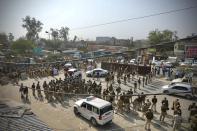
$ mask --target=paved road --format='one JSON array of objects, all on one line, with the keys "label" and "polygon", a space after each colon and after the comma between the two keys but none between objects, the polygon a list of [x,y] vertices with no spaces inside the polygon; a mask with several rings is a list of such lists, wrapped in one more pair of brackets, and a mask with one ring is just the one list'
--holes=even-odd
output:
[{"label": "paved road", "polygon": [[[64,129],[69,130],[77,130],[81,129],[88,130],[125,130],[140,131],[144,129],[144,127],[145,121],[141,119],[141,111],[137,114],[133,112],[121,114],[115,114],[114,117],[113,123],[104,126],[100,126],[96,128],[92,127],[90,123],[88,121],[81,117],[76,117],[73,112],[72,107],[74,103],[78,98],[72,97],[74,98],[69,99],[65,98],[64,104],[61,104],[56,102],[52,103],[48,103],[46,100],[42,101],[40,101],[36,99],[31,95],[31,90],[30,93],[30,99],[31,103],[29,104],[36,115],[40,117],[41,120],[45,122],[51,127],[56,130]],[[6,98],[13,99],[17,101],[21,101],[20,96],[18,92],[18,87],[10,85],[0,87],[0,98]],[[155,79],[152,83],[146,86],[140,90],[138,90],[138,92],[151,93],[156,93],[160,91],[161,86],[162,86],[169,83],[168,82],[163,80]],[[170,129],[171,129],[171,120],[170,115],[166,120],[166,123],[162,123],[158,122],[159,114],[160,113],[156,113],[153,122],[152,130],[162,130],[166,131]],[[183,116],[186,120],[188,116],[188,110],[187,112],[188,105],[193,102],[192,101],[180,98],[181,107],[183,112]],[[55,78],[52,77],[48,77],[46,78],[39,79],[37,80],[31,79],[23,81],[24,85],[30,86],[34,82],[38,83],[36,82],[39,80],[42,86],[43,81],[49,81]],[[178,97],[162,95],[164,96],[157,96],[158,98],[158,104],[157,108],[158,112],[160,112],[160,101],[166,96],[169,101],[170,106],[172,105],[172,101]],[[129,89],[133,86],[132,82],[125,85],[121,84],[121,88],[125,91]],[[106,84],[103,78],[96,82],[102,82],[103,87],[106,88]],[[56,78],[60,78],[59,77],[63,78],[63,74],[59,74],[61,75],[54,77]],[[83,77],[87,80],[93,78],[86,78],[84,74],[83,73]],[[169,115],[173,114],[172,113],[171,109],[168,113]],[[147,97],[152,99],[152,96]]]}]

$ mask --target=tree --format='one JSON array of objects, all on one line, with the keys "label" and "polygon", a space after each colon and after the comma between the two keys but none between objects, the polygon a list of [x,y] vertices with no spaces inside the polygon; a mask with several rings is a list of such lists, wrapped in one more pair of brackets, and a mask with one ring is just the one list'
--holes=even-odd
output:
[{"label": "tree", "polygon": [[176,39],[178,38],[176,34],[178,33],[175,31],[174,32],[169,30],[158,31],[160,30],[156,29],[156,30],[149,32],[149,36],[148,37],[150,44],[155,45],[153,44],[158,44],[162,42],[169,42],[174,40],[178,40]]},{"label": "tree", "polygon": [[5,33],[0,33],[0,46],[3,48],[9,48],[9,44],[8,37]]},{"label": "tree", "polygon": [[43,25],[40,21],[35,19],[36,18],[32,18],[29,16],[24,17],[26,18],[22,18],[23,23],[22,26],[24,28],[27,30],[26,36],[28,40],[34,40],[39,38],[38,33],[41,32],[42,28],[42,24]]},{"label": "tree", "polygon": [[8,38],[9,42],[13,42],[14,38],[13,34],[11,33],[9,33]]},{"label": "tree", "polygon": [[114,37],[112,37],[113,45],[116,45],[116,38]]},{"label": "tree", "polygon": [[50,39],[47,40],[42,38],[41,41],[45,43],[45,49],[49,50],[53,50],[51,51],[56,50],[57,50],[61,47],[62,43],[62,41],[58,40],[54,41],[56,40],[48,40]]},{"label": "tree", "polygon": [[33,49],[35,46],[36,45],[32,42],[34,41],[22,39],[21,38],[17,40],[11,45],[11,48],[15,53],[23,55],[32,54],[33,50]]},{"label": "tree", "polygon": [[77,36],[75,34],[73,41],[74,43],[77,39]]},{"label": "tree", "polygon": [[67,42],[68,40],[68,36],[69,28],[67,27],[61,27],[61,29],[59,31],[60,37],[63,38],[64,42]]},{"label": "tree", "polygon": [[59,37],[59,31],[56,29],[51,28],[50,31],[51,29],[51,35],[53,38],[53,40],[57,40]]}]

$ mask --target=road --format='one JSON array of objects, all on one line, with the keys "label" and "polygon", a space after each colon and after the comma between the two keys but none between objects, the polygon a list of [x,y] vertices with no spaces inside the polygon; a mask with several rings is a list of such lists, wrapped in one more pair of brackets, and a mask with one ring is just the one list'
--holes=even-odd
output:
[{"label": "road", "polygon": [[[43,121],[48,125],[55,130],[93,130],[126,130],[139,131],[144,130],[144,126],[145,122],[141,117],[142,113],[140,112],[137,114],[133,112],[120,114],[114,114],[114,118],[112,123],[104,126],[92,127],[90,122],[81,117],[76,117],[73,112],[73,105],[76,100],[81,98],[79,97],[73,97],[71,98],[65,97],[64,104],[61,104],[56,102],[52,103],[48,103],[46,100],[42,101],[35,99],[32,94],[30,90],[30,101],[29,105],[34,113]],[[10,99],[21,102],[20,95],[18,91],[19,87],[8,84],[8,85],[0,87],[0,99]],[[172,110],[168,111],[169,116],[166,119],[166,123],[161,123],[159,120],[159,113],[154,114],[154,118],[153,123],[151,127],[153,131],[161,130],[166,131],[170,129],[171,131],[171,120]],[[159,92],[162,86],[167,84],[170,82],[160,79],[154,79],[152,83],[146,86],[140,90],[138,89],[139,93],[143,91],[145,93],[155,93]],[[180,100],[183,117],[185,121],[187,120],[189,113],[187,110],[188,106],[194,101],[184,99],[179,97]],[[53,77],[47,77],[42,79],[30,79],[19,82],[27,86],[31,86],[33,82],[37,83],[38,80],[40,81],[41,85],[45,81],[49,82]],[[160,95],[156,97],[158,98],[157,111],[160,112],[161,101],[165,96],[169,101],[170,108],[172,105],[173,100],[177,99],[177,97],[173,96]],[[132,82],[125,85],[121,84],[122,91],[126,91],[133,86],[133,82]],[[95,82],[101,82],[103,88],[106,88],[106,83],[103,78]],[[61,74],[54,78],[60,78],[59,77],[63,78],[62,72]],[[83,72],[83,77],[87,80],[93,78],[87,78]],[[151,99],[154,96],[148,96],[147,98]],[[187,124],[183,124],[185,127],[189,126]]]}]

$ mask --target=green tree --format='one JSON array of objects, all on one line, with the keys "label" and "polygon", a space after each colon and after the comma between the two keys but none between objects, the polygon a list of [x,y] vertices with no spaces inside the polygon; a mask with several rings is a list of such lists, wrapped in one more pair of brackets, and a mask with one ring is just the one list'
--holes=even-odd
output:
[{"label": "green tree", "polygon": [[8,37],[9,42],[13,42],[14,38],[13,34],[11,32],[10,34],[9,32]]},{"label": "green tree", "polygon": [[5,48],[3,49],[8,48],[9,48],[9,44],[8,37],[5,33],[0,33],[0,44],[1,48]]},{"label": "green tree", "polygon": [[28,40],[35,40],[39,38],[38,33],[41,32],[42,28],[42,24],[43,25],[40,21],[35,19],[36,18],[32,18],[29,16],[24,17],[26,18],[22,18],[23,23],[22,26],[24,28],[27,30],[26,36]]},{"label": "green tree", "polygon": [[22,39],[21,38],[17,40],[11,45],[11,48],[15,53],[20,54],[26,56],[27,55],[31,55],[33,53],[33,49],[35,46],[36,45],[32,42],[34,41]]},{"label": "green tree", "polygon": [[69,28],[67,27],[61,27],[61,29],[59,31],[60,37],[63,38],[64,42],[67,42],[68,40],[68,36]]},{"label": "green tree", "polygon": [[73,41],[74,44],[77,39],[77,36],[75,34]]},{"label": "green tree", "polygon": [[169,42],[177,39],[178,37],[177,38],[177,33],[178,32],[174,31],[175,32],[168,30],[159,31],[157,28],[156,30],[149,32],[148,38],[150,43],[150,44],[155,45],[153,44],[158,44],[162,42]]},{"label": "green tree", "polygon": [[60,47],[62,43],[62,41],[58,40],[51,40],[47,39],[49,40],[45,39],[42,38],[41,41],[43,41],[45,44],[45,48],[52,51],[54,50],[58,50]]},{"label": "green tree", "polygon": [[51,32],[51,37],[52,35],[53,40],[57,40],[59,37],[59,31],[56,29],[50,28]]},{"label": "green tree", "polygon": [[63,57],[61,54],[49,54],[46,59],[46,61],[51,62],[58,61],[64,58]]}]

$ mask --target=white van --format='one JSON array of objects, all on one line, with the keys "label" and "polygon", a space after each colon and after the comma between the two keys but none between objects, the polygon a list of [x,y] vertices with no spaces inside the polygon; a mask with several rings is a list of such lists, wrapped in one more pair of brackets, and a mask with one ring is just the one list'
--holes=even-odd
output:
[{"label": "white van", "polygon": [[76,102],[75,103],[74,108],[74,112],[76,115],[80,115],[79,114],[85,118],[91,121],[91,122],[94,126],[99,125],[106,125],[104,124],[112,122],[113,116],[113,108],[111,103],[102,99],[92,96],[90,96],[85,99],[82,99]]}]

